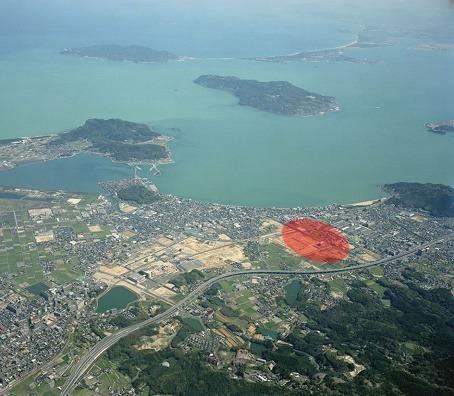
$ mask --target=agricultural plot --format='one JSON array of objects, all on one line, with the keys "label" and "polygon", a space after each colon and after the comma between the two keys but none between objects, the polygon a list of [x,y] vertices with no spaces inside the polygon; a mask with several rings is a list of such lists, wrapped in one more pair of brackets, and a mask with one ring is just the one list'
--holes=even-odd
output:
[{"label": "agricultural plot", "polygon": [[288,252],[282,245],[274,244],[260,245],[260,259],[252,264],[254,268],[269,269],[293,269],[302,268],[302,259],[299,257]]},{"label": "agricultural plot", "polygon": [[62,284],[78,278],[83,275],[74,269],[78,263],[77,256],[69,254],[61,246],[54,244],[57,236],[67,232],[68,238],[90,240],[106,238],[111,232],[106,226],[85,224],[80,210],[94,197],[89,196],[80,200],[73,200],[69,202],[59,197],[56,201],[46,200],[41,201],[24,199],[1,200],[0,223],[0,272],[12,274],[18,285],[25,287],[41,282],[56,284]]}]

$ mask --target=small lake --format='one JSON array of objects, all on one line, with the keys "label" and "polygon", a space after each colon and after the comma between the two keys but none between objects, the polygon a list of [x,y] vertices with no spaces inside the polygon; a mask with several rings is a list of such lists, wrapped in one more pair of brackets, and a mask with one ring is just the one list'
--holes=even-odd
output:
[{"label": "small lake", "polygon": [[294,305],[297,299],[299,291],[300,291],[301,287],[301,283],[297,280],[293,280],[292,282],[284,287],[285,293],[285,298],[286,302],[290,305]]},{"label": "small lake", "polygon": [[27,287],[27,289],[28,291],[38,296],[42,293],[44,292],[48,292],[46,291],[49,290],[49,287],[45,284],[41,282],[40,282]]},{"label": "small lake", "polygon": [[127,307],[131,303],[137,300],[138,296],[127,288],[120,286],[116,286],[109,290],[108,292],[98,299],[98,303],[97,312],[102,313],[112,309],[122,309]]},{"label": "small lake", "polygon": [[257,355],[261,356],[261,353],[267,349],[265,346],[265,345],[257,343],[251,342],[250,346],[250,350]]}]

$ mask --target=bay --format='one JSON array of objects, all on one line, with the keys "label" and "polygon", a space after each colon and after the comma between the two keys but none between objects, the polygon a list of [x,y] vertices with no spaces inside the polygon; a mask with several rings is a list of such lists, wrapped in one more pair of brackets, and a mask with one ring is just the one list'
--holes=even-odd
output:
[{"label": "bay", "polygon": [[[191,14],[171,14],[168,6],[158,0],[150,28],[135,10],[127,10],[117,18],[130,18],[139,24],[117,32],[103,18],[97,31],[91,19],[74,11],[69,26],[58,36],[52,23],[40,36],[24,31],[0,39],[0,136],[4,138],[55,133],[78,126],[89,118],[118,118],[147,123],[163,133],[173,135],[171,150],[175,163],[161,167],[162,175],[154,178],[146,168],[141,175],[152,179],[163,192],[204,201],[257,206],[308,206],[359,201],[382,196],[381,184],[398,181],[415,181],[454,184],[454,138],[426,132],[424,122],[453,118],[452,106],[454,102],[453,51],[427,51],[418,49],[419,40],[411,33],[412,21],[397,5],[392,21],[385,18],[387,10],[378,6],[375,16],[360,7],[354,8],[350,16],[339,3],[329,9],[319,9],[307,2],[288,2],[280,7],[270,5],[254,13],[243,8],[229,9],[228,14],[244,13],[234,24],[234,31],[228,28],[227,19],[215,18],[215,7],[205,10],[195,23],[188,19]],[[196,86],[192,81],[202,74],[232,75],[260,80],[286,80],[311,91],[335,96],[341,107],[341,112],[306,118],[280,116],[237,105],[237,99],[230,94]],[[99,192],[98,181],[129,177],[133,172],[125,165],[115,164],[104,158],[81,154],[72,158],[26,165],[0,173],[0,185]],[[263,63],[241,59],[248,56],[281,54],[303,50],[333,47],[353,40],[362,22],[385,21],[399,27],[401,37],[390,47],[349,50],[347,55],[377,60],[377,64],[327,63]],[[110,33],[110,42],[145,44],[196,57],[192,60],[162,64],[139,64],[67,57],[57,54],[62,47],[106,42]],[[419,2],[413,6],[411,17],[420,22],[435,38],[444,37],[452,11],[445,2]],[[85,20],[87,32],[78,30],[74,20]],[[145,5],[140,2],[140,9],[148,16]],[[212,33],[216,22],[219,29]]]}]

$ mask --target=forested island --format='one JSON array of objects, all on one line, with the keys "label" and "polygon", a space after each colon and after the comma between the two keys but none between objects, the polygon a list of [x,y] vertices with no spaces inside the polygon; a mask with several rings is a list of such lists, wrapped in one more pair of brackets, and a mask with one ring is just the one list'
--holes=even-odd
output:
[{"label": "forested island", "polygon": [[117,161],[128,162],[143,162],[147,163],[166,162],[170,160],[170,154],[166,146],[168,138],[152,130],[148,125],[116,119],[89,119],[80,127],[55,135],[30,138],[10,139],[4,142],[0,141],[0,168],[11,168],[23,162],[43,161],[72,156],[84,152],[105,155]]},{"label": "forested island", "polygon": [[449,120],[445,121],[441,121],[429,123],[425,124],[426,127],[431,131],[435,133],[441,134],[445,134],[449,132],[454,132],[454,120]]},{"label": "forested island", "polygon": [[386,184],[383,188],[392,195],[386,202],[400,206],[418,209],[422,209],[428,211],[432,216],[439,217],[454,217],[454,188],[442,184],[422,183],[414,183],[398,182],[400,183]]},{"label": "forested island", "polygon": [[106,59],[116,61],[129,61],[138,63],[159,62],[166,62],[170,60],[175,60],[179,58],[178,56],[167,51],[156,50],[144,46],[134,45],[94,45],[92,46],[73,48],[68,48],[61,51],[61,54],[66,55],[73,55],[81,57],[98,58]]},{"label": "forested island", "polygon": [[229,76],[207,75],[202,75],[194,81],[197,84],[206,87],[230,92],[236,96],[239,100],[240,105],[252,107],[262,111],[285,115],[301,115],[306,116],[323,114],[327,112],[340,110],[333,96],[326,96],[307,91],[286,81],[275,81],[263,82],[255,80],[250,80]]},{"label": "forested island", "polygon": [[165,158],[168,154],[165,147],[154,143],[149,142],[160,135],[160,134],[150,129],[147,125],[116,119],[91,119],[86,121],[83,125],[68,132],[60,134],[49,142],[50,145],[61,145],[69,142],[86,141],[91,145],[85,150],[108,155],[114,159],[120,161],[149,160],[157,160]]},{"label": "forested island", "polygon": [[109,155],[114,159],[119,161],[142,160],[158,160],[166,157],[168,153],[164,146],[148,142],[161,135],[150,129],[147,125],[116,119],[91,119],[86,121],[83,125],[68,132],[60,134],[54,139],[49,142],[50,145],[57,145],[84,140],[92,144],[87,150]]}]

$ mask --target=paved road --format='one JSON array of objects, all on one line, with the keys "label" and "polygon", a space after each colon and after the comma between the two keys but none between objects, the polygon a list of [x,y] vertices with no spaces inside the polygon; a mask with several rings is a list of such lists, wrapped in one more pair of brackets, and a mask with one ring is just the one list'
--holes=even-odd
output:
[{"label": "paved road", "polygon": [[146,326],[164,321],[178,314],[178,310],[186,304],[191,302],[202,294],[214,284],[224,279],[244,275],[263,275],[267,276],[274,275],[280,275],[284,276],[295,275],[315,275],[332,274],[356,271],[372,267],[389,263],[413,254],[422,249],[454,239],[454,234],[450,234],[444,237],[421,245],[410,250],[394,256],[369,263],[340,268],[328,269],[312,271],[308,270],[249,270],[230,272],[219,275],[211,278],[197,287],[181,300],[166,311],[160,314],[141,322],[122,329],[115,333],[102,339],[88,352],[80,359],[74,367],[70,376],[62,389],[61,396],[67,396],[71,394],[81,379],[88,371],[97,359],[107,350],[121,339],[131,333]]}]

